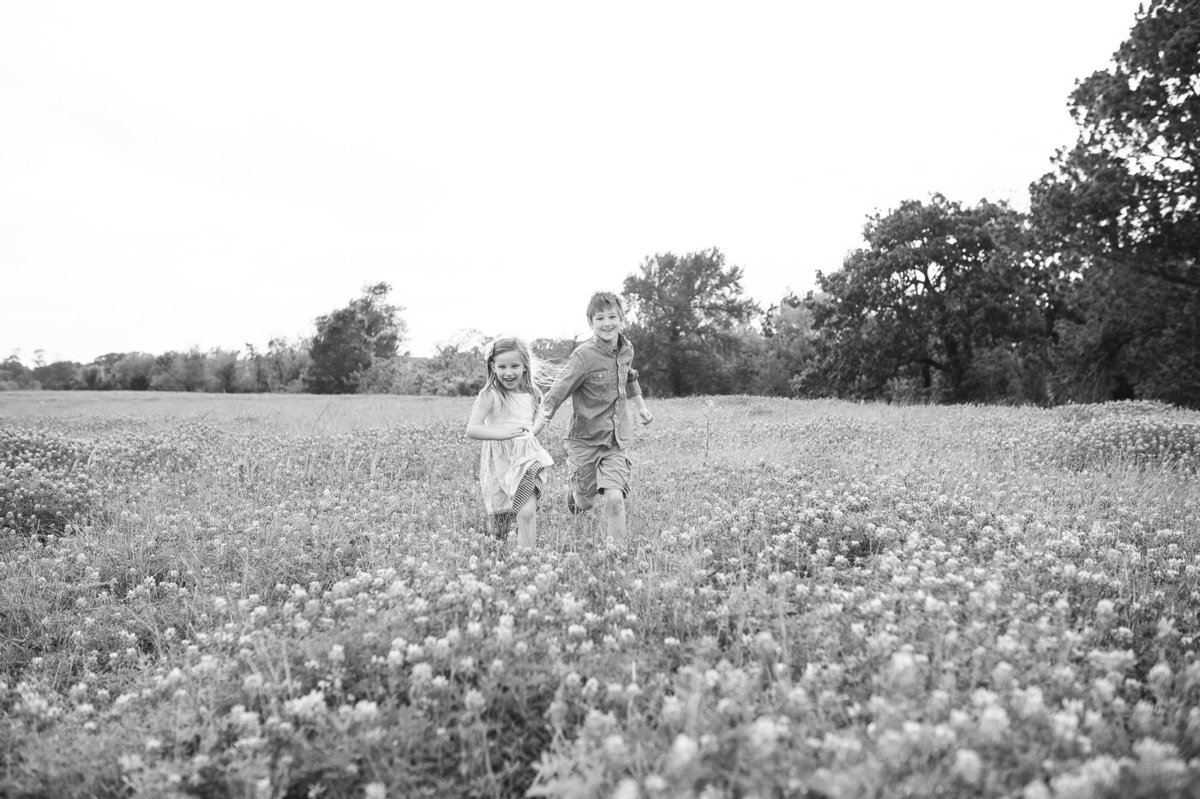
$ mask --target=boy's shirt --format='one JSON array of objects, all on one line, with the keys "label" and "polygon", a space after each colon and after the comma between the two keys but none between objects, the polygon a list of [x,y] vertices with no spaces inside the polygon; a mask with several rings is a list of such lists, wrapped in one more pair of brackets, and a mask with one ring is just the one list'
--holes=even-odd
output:
[{"label": "boy's shirt", "polygon": [[625,446],[632,438],[632,427],[627,398],[641,395],[637,371],[631,368],[635,349],[622,333],[611,349],[595,337],[578,346],[568,359],[561,374],[543,398],[542,409],[548,422],[568,396],[572,398],[573,414],[567,438],[594,445]]}]

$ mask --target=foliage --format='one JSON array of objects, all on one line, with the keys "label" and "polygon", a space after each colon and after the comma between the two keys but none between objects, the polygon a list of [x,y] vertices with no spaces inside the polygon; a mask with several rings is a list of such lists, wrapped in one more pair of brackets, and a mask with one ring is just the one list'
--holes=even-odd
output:
[{"label": "foliage", "polygon": [[81,387],[81,382],[79,373],[80,365],[69,361],[57,361],[49,364],[38,366],[33,369],[33,375],[42,390],[69,390]]},{"label": "foliage", "polygon": [[578,338],[567,339],[563,338],[536,338],[529,343],[534,355],[544,361],[557,364],[563,364],[578,345],[582,343]]},{"label": "foliage", "polygon": [[1056,156],[1055,169],[1031,187],[1033,214],[1045,250],[1056,255],[1063,300],[1055,321],[1060,336],[1058,390],[1059,398],[1087,400],[1123,395],[1200,405],[1200,146],[1200,3],[1195,0],[1155,0],[1138,13],[1129,37],[1115,53],[1113,65],[1080,82],[1070,97],[1071,111],[1080,129],[1077,144]]},{"label": "foliage", "polygon": [[722,382],[720,364],[733,353],[737,340],[734,330],[757,314],[759,309],[755,302],[742,296],[742,268],[735,266],[726,267],[724,255],[714,248],[679,257],[670,252],[647,258],[638,272],[627,277],[624,283],[624,294],[630,308],[629,334],[638,352],[636,363],[643,386],[650,393],[666,396],[679,396],[698,393],[720,393],[728,388]]},{"label": "foliage", "polygon": [[[817,336],[815,360],[797,385],[806,394],[877,398],[887,397],[897,384],[913,384],[919,397],[954,401],[994,399],[998,396],[1020,400],[1041,399],[1038,386],[1020,378],[1022,362],[1037,360],[1045,296],[1041,267],[1027,255],[1023,216],[1004,205],[983,201],[971,209],[935,194],[928,203],[908,200],[889,213],[871,216],[863,233],[868,246],[849,254],[840,271],[817,277],[824,295],[806,300]],[[985,358],[1008,355],[1018,378],[1011,385],[991,386],[979,367]]]},{"label": "foliage", "polygon": [[316,319],[317,330],[310,347],[311,363],[305,377],[309,390],[315,393],[352,393],[357,389],[360,375],[374,363],[394,357],[405,334],[405,325],[398,315],[402,308],[386,301],[391,288],[389,284],[382,282],[364,288],[363,295],[346,306]]},{"label": "foliage", "polygon": [[1185,472],[1200,472],[1200,422],[1195,415],[1160,403],[1140,401],[1080,406],[1066,406],[1056,411],[1059,421],[1053,433],[1044,443],[1046,456],[1069,468],[1088,468],[1118,460],[1139,464],[1169,465]]},{"label": "foliage", "polygon": [[751,393],[775,396],[789,396],[792,392],[792,381],[809,366],[815,354],[812,309],[800,298],[790,293],[777,304],[768,309],[763,322],[763,348],[760,356],[756,361],[756,375]]},{"label": "foliage", "polygon": [[29,389],[38,387],[33,372],[23,365],[18,356],[14,353],[0,363],[0,391]]},{"label": "foliage", "polygon": [[79,444],[44,432],[25,432],[0,428],[0,536],[60,535],[69,530],[85,512],[92,508],[99,494],[98,487],[86,472],[87,450]]},{"label": "foliage", "polygon": [[[96,487],[67,536],[9,537],[0,570],[0,794],[19,796],[411,796],[676,797],[776,795],[1187,797],[1200,776],[1195,705],[1200,691],[1196,586],[1200,549],[1186,533],[1200,513],[1192,470],[1173,441],[1197,442],[1198,414],[1147,402],[1056,409],[924,408],[764,399],[664,400],[634,449],[639,461],[628,550],[604,545],[601,519],[568,515],[559,479],[544,498],[539,549],[527,552],[477,533],[482,516],[472,470],[479,449],[459,435],[469,399],[279,397],[175,399],[176,415],[151,419],[93,394],[72,417],[0,413],[4,457],[60,479],[86,474]],[[318,426],[341,416],[358,423],[349,433]],[[1084,458],[1062,458],[1068,440]]]}]

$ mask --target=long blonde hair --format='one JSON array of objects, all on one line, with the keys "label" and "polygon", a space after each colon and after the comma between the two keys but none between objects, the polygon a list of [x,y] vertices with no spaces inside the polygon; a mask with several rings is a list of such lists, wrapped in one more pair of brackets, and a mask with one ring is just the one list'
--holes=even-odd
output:
[{"label": "long blonde hair", "polygon": [[518,352],[525,371],[518,387],[533,395],[535,411],[542,401],[543,391],[551,386],[560,371],[560,367],[536,357],[527,343],[523,340],[514,336],[505,336],[494,339],[484,347],[485,366],[487,374],[481,395],[489,390],[494,391],[499,403],[507,408],[511,400],[510,391],[499,382],[494,369],[494,361],[497,356],[509,352]]}]

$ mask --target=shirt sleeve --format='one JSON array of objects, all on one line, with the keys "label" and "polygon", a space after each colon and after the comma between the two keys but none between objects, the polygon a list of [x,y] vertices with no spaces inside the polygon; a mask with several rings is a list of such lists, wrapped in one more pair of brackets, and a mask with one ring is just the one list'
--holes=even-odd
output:
[{"label": "shirt sleeve", "polygon": [[547,423],[551,420],[560,406],[581,384],[587,372],[583,367],[582,359],[573,353],[568,359],[563,369],[549,390],[543,397],[541,412]]},{"label": "shirt sleeve", "polygon": [[638,397],[642,395],[642,391],[639,382],[639,372],[631,367],[628,372],[626,383],[626,395],[629,397]]}]

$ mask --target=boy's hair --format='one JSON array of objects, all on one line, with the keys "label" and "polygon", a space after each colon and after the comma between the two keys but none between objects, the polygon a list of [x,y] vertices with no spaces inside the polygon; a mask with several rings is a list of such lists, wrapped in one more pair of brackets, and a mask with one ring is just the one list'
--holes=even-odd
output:
[{"label": "boy's hair", "polygon": [[587,306],[587,318],[590,324],[592,318],[596,313],[613,308],[617,310],[622,320],[625,318],[625,310],[623,302],[617,294],[610,292],[600,291],[594,293],[591,297]]}]

